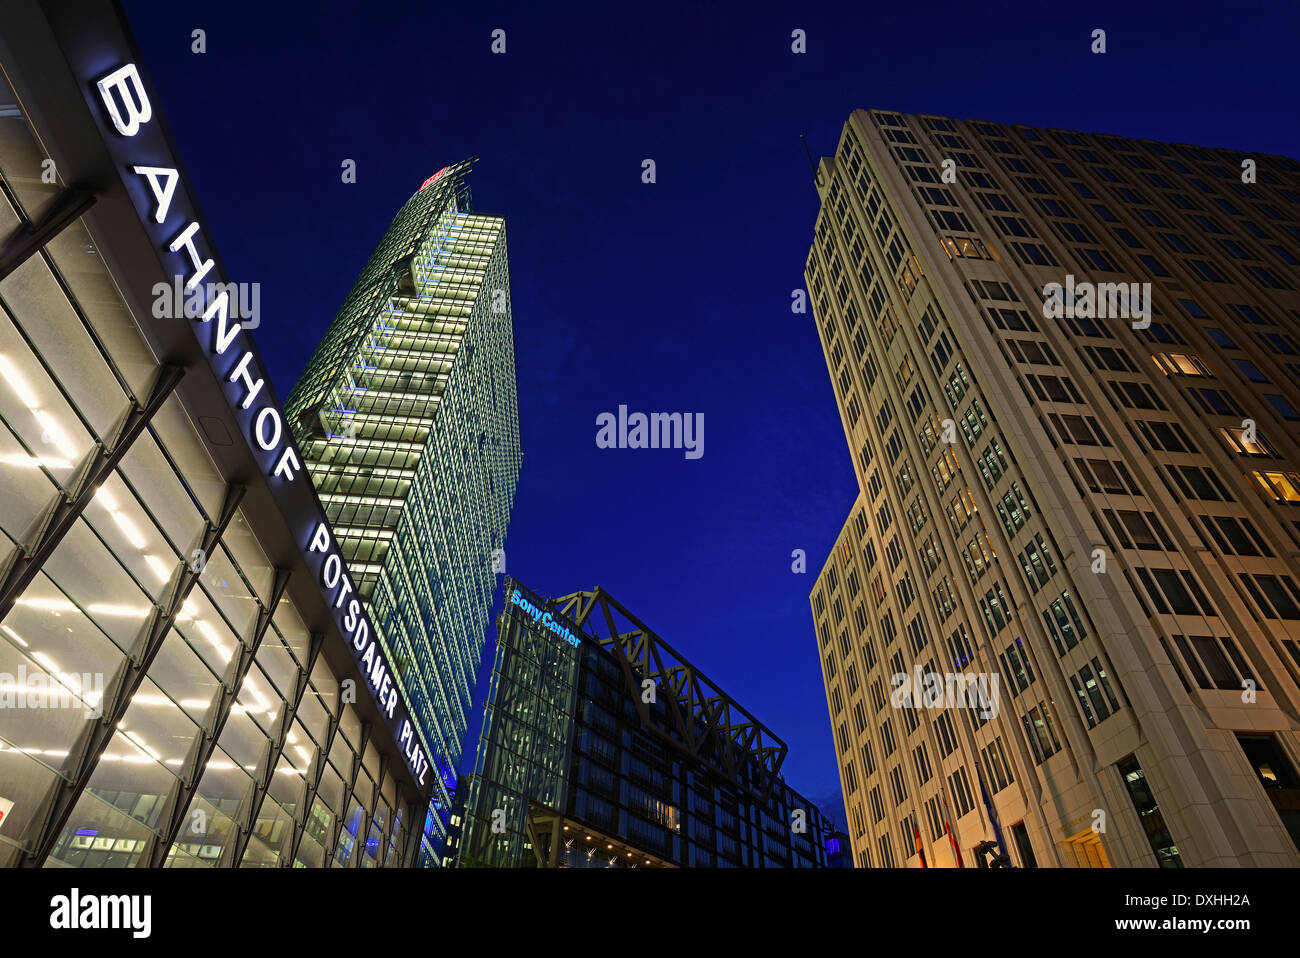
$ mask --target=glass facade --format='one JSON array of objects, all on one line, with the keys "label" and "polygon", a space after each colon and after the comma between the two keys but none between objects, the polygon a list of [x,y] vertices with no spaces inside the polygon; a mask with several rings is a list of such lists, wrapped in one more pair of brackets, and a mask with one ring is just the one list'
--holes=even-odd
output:
[{"label": "glass facade", "polygon": [[684,702],[670,702],[664,682],[648,704],[639,679],[634,697],[619,659],[593,635],[550,603],[507,578],[505,607],[498,619],[497,651],[478,755],[458,812],[462,817],[460,842],[447,852],[463,867],[824,867],[827,830],[819,810],[775,776],[765,791],[759,774],[742,757],[738,779],[730,780],[686,748],[670,714],[690,710]]},{"label": "glass facade", "polygon": [[467,159],[431,176],[401,209],[368,262],[288,400],[288,416],[341,550],[357,576],[358,593],[366,602],[438,769],[427,858],[443,841],[450,784],[462,752],[475,680],[480,662],[521,461],[504,219],[471,212],[465,177],[476,161]]},{"label": "glass facade", "polygon": [[[33,63],[0,62],[0,237],[5,238],[0,285],[0,813],[0,866],[377,867],[412,862],[422,806],[395,742],[373,724],[374,706],[340,694],[341,681],[354,679],[340,635],[323,629],[327,606],[305,572],[303,549],[275,510],[266,476],[232,478],[228,457],[248,453],[212,405],[201,415],[197,397],[221,386],[202,360],[179,364],[173,348],[162,363],[162,339],[185,336],[200,357],[198,342],[179,319],[156,320],[139,294],[166,277],[144,236],[122,183],[109,183],[86,215],[56,216],[78,193],[67,185],[100,159],[99,129],[85,109],[56,108],[45,81],[67,63]],[[16,237],[37,237],[27,256],[12,256]]]}]

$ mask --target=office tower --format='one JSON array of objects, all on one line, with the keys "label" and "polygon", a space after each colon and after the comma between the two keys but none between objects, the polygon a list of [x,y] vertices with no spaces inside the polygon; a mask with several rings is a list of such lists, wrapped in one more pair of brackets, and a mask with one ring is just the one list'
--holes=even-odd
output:
[{"label": "office tower", "polygon": [[[344,555],[358,575],[358,591],[376,622],[384,646],[397,662],[397,685],[408,695],[440,774],[433,803],[446,817],[491,610],[520,464],[513,341],[504,219],[472,213],[465,178],[476,160],[470,158],[430,176],[397,213],[285,404],[309,470]],[[446,823],[436,818],[430,824],[439,832]],[[435,850],[443,836],[431,835]]]},{"label": "office tower", "polygon": [[858,110],[815,175],[822,203],[805,275],[860,491],[810,597],[857,865],[972,865],[986,840],[1018,866],[1295,866],[1299,856],[1300,557],[1300,163],[1281,157],[1026,127]]},{"label": "office tower", "polygon": [[[391,688],[385,654],[374,647],[369,618],[339,600],[355,584],[332,539],[261,356],[231,297],[231,284],[166,128],[160,96],[144,70],[118,4],[105,0],[63,4],[15,0],[0,7],[0,591],[0,867],[376,867],[414,864],[436,774],[412,726],[405,696]],[[177,284],[192,288],[198,309],[186,314],[170,299]]]},{"label": "office tower", "polygon": [[461,835],[448,854],[461,867],[825,867],[826,828],[819,809],[787,786],[779,774],[787,749],[770,731],[601,588],[552,600],[541,598],[508,577],[504,609],[498,617],[496,658],[474,772],[460,794],[454,822]]}]

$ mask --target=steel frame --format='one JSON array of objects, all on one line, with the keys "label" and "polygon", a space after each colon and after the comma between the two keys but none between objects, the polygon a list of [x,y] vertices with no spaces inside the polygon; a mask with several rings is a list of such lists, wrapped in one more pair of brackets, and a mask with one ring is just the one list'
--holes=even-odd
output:
[{"label": "steel frame", "polygon": [[[61,191],[47,209],[40,222],[32,222],[23,214],[23,221],[0,245],[0,280],[6,278],[30,258],[39,252],[65,229],[79,218],[95,204],[97,197],[91,190],[74,187],[68,187]],[[10,200],[16,210],[22,212],[23,208],[11,195]],[[5,192],[10,192],[6,183]]]},{"label": "steel frame", "polygon": [[[292,701],[287,702],[274,734],[268,741],[268,747],[261,774],[254,782],[251,795],[241,806],[241,817],[237,823],[238,834],[225,844],[220,863],[222,867],[237,867],[242,860],[279,763],[300,704],[310,681],[311,674],[324,642],[323,633],[310,633],[306,662],[300,666],[292,693]],[[286,865],[281,857],[281,867]]]},{"label": "steel frame", "polygon": [[[116,733],[119,725],[189,595],[202,573],[184,562],[168,599],[155,607],[150,621],[143,631],[126,663],[117,687],[110,697],[106,696],[101,717],[86,733],[77,749],[72,774],[58,786],[32,848],[23,856],[19,867],[38,867],[43,865],[96,769],[103,751]],[[221,511],[216,520],[209,520],[199,546],[204,555],[211,555],[237,511],[246,489],[244,485],[229,485]]]},{"label": "steel frame", "polygon": [[[341,718],[343,705],[342,698],[342,689],[340,688],[335,712],[328,712],[327,728],[324,743],[318,744],[312,767],[308,771],[308,779],[305,783],[301,812],[295,818],[293,840],[287,857],[281,861],[287,867],[291,867],[297,856],[310,814]],[[330,846],[324,849],[324,860],[321,867],[328,868],[333,855],[333,841]]]},{"label": "steel frame", "polygon": [[163,816],[164,828],[158,835],[151,837],[147,850],[137,861],[137,867],[162,867],[173,844],[224,728],[288,582],[290,574],[287,570],[277,569],[268,602],[260,608],[252,634],[247,641],[241,641],[223,679],[221,691],[211,704],[201,735],[195,737],[181,774],[173,785],[165,803]]},{"label": "steel frame", "polygon": [[59,493],[40,524],[36,540],[31,546],[21,543],[0,584],[0,621],[6,617],[19,597],[35,578],[46,561],[80,517],[100,486],[109,476],[172,393],[185,373],[181,366],[165,366],[160,369],[149,396],[143,405],[132,405],[110,449],[101,443],[80,470],[81,477],[71,491]]},{"label": "steel frame", "polygon": [[[554,605],[591,639],[614,654],[620,665],[643,726],[674,747],[766,805],[787,753],[786,744],[599,586],[593,591],[576,592],[554,600]],[[665,703],[671,729],[665,730],[651,721],[649,704],[643,700],[642,681],[654,680]]]}]

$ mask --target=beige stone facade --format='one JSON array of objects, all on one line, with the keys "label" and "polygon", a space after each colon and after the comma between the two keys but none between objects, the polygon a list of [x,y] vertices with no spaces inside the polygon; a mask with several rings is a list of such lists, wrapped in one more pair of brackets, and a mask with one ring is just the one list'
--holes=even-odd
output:
[{"label": "beige stone facade", "polygon": [[1046,867],[1300,866],[1300,204],[1300,163],[1290,159],[1116,137],[857,110],[817,175],[822,204],[805,280],[861,491],[810,596],[856,865],[901,868],[927,866],[975,865],[977,844],[995,838],[994,816],[1013,865]]}]

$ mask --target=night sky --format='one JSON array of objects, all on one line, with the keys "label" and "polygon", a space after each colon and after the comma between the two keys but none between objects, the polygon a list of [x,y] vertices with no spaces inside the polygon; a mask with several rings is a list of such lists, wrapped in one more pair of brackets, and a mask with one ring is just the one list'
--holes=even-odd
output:
[{"label": "night sky", "polygon": [[[507,549],[507,572],[547,596],[603,586],[790,745],[784,774],[792,786],[844,818],[807,593],[857,493],[851,463],[811,315],[792,315],[818,207],[800,132],[816,156],[831,153],[852,108],[877,108],[1116,134],[1300,156],[1295,123],[1297,8],[1294,4],[968,3],[952,6],[890,4],[884,11],[759,2],[706,11],[666,3],[592,6],[401,3],[312,3],[297,15],[264,0],[176,3],[124,2],[213,237],[234,282],[260,282],[262,321],[255,335],[283,400],[391,218],[428,175],[471,154],[482,157],[470,179],[475,209],[507,218],[523,464]],[[600,450],[595,443],[597,414],[631,410],[704,413],[704,456],[688,461],[680,450]],[[1090,54],[1092,29],[1107,30],[1107,54]],[[791,573],[794,549],[807,550],[808,574]],[[206,30],[207,53],[190,52],[195,28]],[[807,53],[790,51],[794,29],[806,30]],[[506,54],[489,50],[496,28],[506,30]],[[340,180],[345,159],[356,160],[357,183]],[[657,183],[641,182],[646,158],[656,161]]]}]

